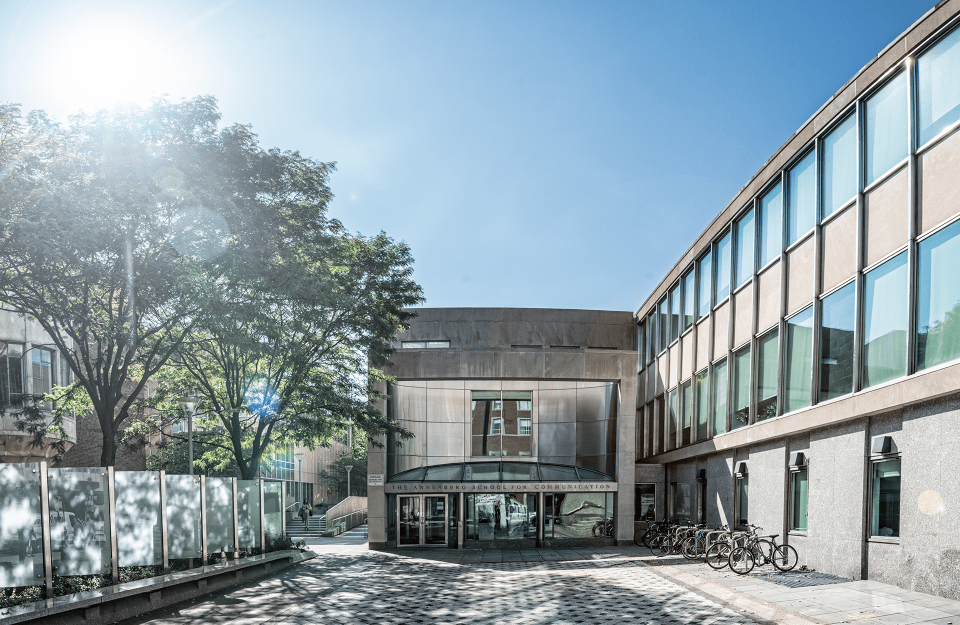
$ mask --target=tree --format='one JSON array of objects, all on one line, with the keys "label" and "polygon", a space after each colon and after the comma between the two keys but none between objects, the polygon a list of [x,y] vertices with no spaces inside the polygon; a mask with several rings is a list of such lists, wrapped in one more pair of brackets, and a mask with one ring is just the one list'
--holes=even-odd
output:
[{"label": "tree", "polygon": [[351,424],[370,438],[390,432],[405,433],[373,406],[380,396],[375,387],[385,378],[381,370],[393,352],[389,342],[412,315],[404,308],[422,301],[421,289],[412,279],[412,260],[408,247],[382,234],[369,238],[347,232],[338,221],[325,219],[327,203],[332,196],[327,186],[330,167],[290,153],[271,152],[261,155],[271,173],[272,189],[260,192],[250,201],[268,201],[277,214],[296,214],[296,228],[283,227],[285,239],[270,261],[253,271],[240,259],[232,260],[233,250],[225,251],[220,261],[228,266],[230,307],[195,324],[184,343],[184,349],[156,376],[162,383],[155,399],[161,416],[151,427],[163,428],[164,415],[177,414],[171,402],[184,388],[195,392],[199,427],[221,435],[211,445],[232,454],[244,479],[251,479],[276,445],[297,443],[311,447],[325,444]]},{"label": "tree", "polygon": [[[348,418],[375,433],[391,426],[369,403],[377,398],[373,385],[391,354],[389,340],[411,315],[402,308],[422,301],[422,292],[412,279],[409,249],[382,234],[371,239],[347,233],[340,223],[325,216],[332,195],[327,184],[333,164],[315,162],[296,153],[262,149],[248,126],[236,125],[218,130],[220,116],[212,96],[175,103],[159,100],[151,106],[74,116],[64,128],[51,123],[41,111],[22,117],[17,105],[0,106],[0,292],[1,304],[36,318],[70,366],[76,381],[73,391],[87,394],[103,433],[102,465],[114,464],[119,434],[133,417],[146,420],[149,408],[167,408],[180,389],[167,386],[159,398],[144,398],[146,381],[163,377],[201,391],[200,410],[216,417],[244,476],[249,476],[273,441],[296,436],[319,441],[337,422]],[[368,382],[362,375],[367,362],[371,363]],[[175,354],[178,366],[164,369]]]},{"label": "tree", "polygon": [[78,381],[72,391],[87,394],[103,433],[102,466],[115,462],[118,433],[132,413],[148,379],[155,375],[203,313],[209,289],[202,261],[185,249],[185,237],[197,232],[205,241],[220,234],[199,223],[191,231],[192,207],[203,204],[216,184],[203,166],[218,144],[218,115],[213,98],[199,98],[179,104],[159,101],[147,109],[127,109],[73,117],[67,127],[54,124],[40,111],[22,118],[17,105],[0,106],[0,285],[0,304],[38,320]]},{"label": "tree", "polygon": [[[210,461],[216,458],[215,449],[209,442],[216,437],[214,433],[200,430],[194,433],[194,451],[195,463],[196,472],[210,477],[241,477],[239,470],[231,455],[220,462]],[[151,471],[165,470],[168,474],[183,475],[190,473],[188,445],[181,437],[175,437],[165,441],[160,445],[158,450],[147,458],[146,465],[147,469]]]},{"label": "tree", "polygon": [[343,497],[347,496],[347,466],[352,466],[350,473],[350,495],[357,496],[367,496],[367,456],[364,446],[359,449],[354,448],[353,453],[345,452],[339,455],[331,465],[329,469],[322,468],[320,472],[321,478],[328,488]]}]

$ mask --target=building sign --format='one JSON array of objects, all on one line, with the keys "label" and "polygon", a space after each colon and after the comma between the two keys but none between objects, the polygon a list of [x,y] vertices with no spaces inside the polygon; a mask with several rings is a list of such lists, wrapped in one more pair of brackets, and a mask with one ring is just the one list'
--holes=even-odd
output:
[{"label": "building sign", "polygon": [[384,474],[376,474],[368,473],[368,486],[384,486]]},{"label": "building sign", "polygon": [[498,493],[517,492],[617,492],[617,483],[613,482],[535,482],[503,483],[399,483],[385,484],[384,493],[419,493],[480,492]]}]

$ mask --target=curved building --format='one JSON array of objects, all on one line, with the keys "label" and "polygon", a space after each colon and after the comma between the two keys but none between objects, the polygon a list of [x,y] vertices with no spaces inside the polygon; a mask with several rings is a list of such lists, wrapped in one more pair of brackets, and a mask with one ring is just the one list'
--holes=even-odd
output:
[{"label": "curved building", "polygon": [[715,525],[759,525],[793,545],[810,569],[856,579],[869,578],[960,599],[960,473],[956,458],[960,447],[960,1],[943,2],[903,33],[826,102],[769,160],[684,253],[636,313],[528,309],[425,309],[398,341],[388,410],[414,437],[371,449],[369,463],[370,546],[377,548],[431,543],[458,546],[558,544],[568,541],[630,541],[635,528],[654,518],[691,518]]}]

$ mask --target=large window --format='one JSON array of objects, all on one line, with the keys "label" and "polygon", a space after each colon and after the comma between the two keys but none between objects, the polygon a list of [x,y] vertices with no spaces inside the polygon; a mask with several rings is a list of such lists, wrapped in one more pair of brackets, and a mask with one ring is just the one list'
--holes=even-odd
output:
[{"label": "large window", "polygon": [[783,241],[782,220],[782,186],[778,184],[761,199],[760,250],[760,263],[761,267],[778,258],[782,250]]},{"label": "large window", "polygon": [[659,319],[658,323],[659,329],[659,338],[658,351],[663,351],[668,347],[669,341],[669,319],[668,302],[666,298],[659,303]]},{"label": "large window", "polygon": [[699,262],[698,267],[699,283],[698,306],[698,316],[702,317],[710,313],[712,302],[711,298],[712,290],[712,255],[708,252]]},{"label": "large window", "polygon": [[737,233],[736,284],[737,288],[753,276],[755,261],[755,246],[756,232],[754,214],[753,210],[749,210],[738,222],[736,227]]},{"label": "large window", "polygon": [[908,150],[908,81],[906,72],[902,72],[891,80],[866,102],[865,127],[865,167],[865,184],[869,185],[906,157]]},{"label": "large window", "polygon": [[[32,351],[32,361],[33,395],[42,395],[50,393],[55,382],[54,377],[55,370],[54,359],[54,352],[41,348],[34,348]],[[44,409],[49,410],[53,407],[51,403],[42,403],[41,405]]]},{"label": "large window", "polygon": [[680,293],[680,286],[679,284],[670,291],[670,341],[671,343],[678,338],[680,330],[680,314],[681,310]]},{"label": "large window", "polygon": [[749,345],[733,355],[733,418],[731,424],[731,429],[736,429],[749,424],[750,391],[750,373],[751,355]]},{"label": "large window", "polygon": [[829,216],[853,198],[857,190],[857,128],[855,115],[851,115],[823,140],[823,158],[821,186],[823,207],[823,217]]},{"label": "large window", "polygon": [[673,496],[672,499],[672,518],[690,520],[693,514],[693,485],[689,483],[673,483],[671,486]]},{"label": "large window", "polygon": [[736,526],[741,527],[745,526],[749,523],[748,510],[749,506],[748,487],[748,477],[745,475],[736,479],[737,488],[736,491]]},{"label": "large window", "polygon": [[683,319],[682,330],[686,330],[694,322],[695,308],[695,271],[692,270],[683,277]]},{"label": "large window", "polygon": [[472,391],[471,396],[471,444],[473,456],[530,456],[532,451],[532,424],[530,416],[532,392],[526,391]]},{"label": "large window", "polygon": [[727,432],[727,398],[728,394],[727,365],[725,361],[714,365],[712,377],[713,405],[713,436]]},{"label": "large window", "polygon": [[955,30],[919,58],[917,66],[918,86],[918,115],[919,143],[923,144],[933,138],[942,130],[960,119],[960,30]]},{"label": "large window", "polygon": [[694,380],[695,404],[696,440],[703,440],[708,438],[708,425],[710,405],[710,393],[708,375],[708,371],[706,369],[696,375]]},{"label": "large window", "polygon": [[647,318],[647,342],[646,346],[647,352],[647,363],[652,364],[657,354],[657,334],[656,323],[657,315],[655,311],[649,314]]},{"label": "large window", "polygon": [[635,521],[642,521],[651,522],[655,520],[656,516],[655,508],[656,496],[656,484],[639,484],[635,486]]},{"label": "large window", "polygon": [[906,341],[908,318],[908,282],[907,253],[904,252],[865,275],[864,286],[864,333],[862,379],[862,387],[866,388],[906,375]]},{"label": "large window", "polygon": [[871,524],[871,536],[882,537],[899,537],[900,509],[901,459],[892,459],[873,463],[873,470]]},{"label": "large window", "polygon": [[797,241],[803,235],[812,229],[816,221],[816,181],[815,152],[811,151],[797,164],[789,172],[789,179],[787,244],[789,245]]},{"label": "large window", "polygon": [[717,244],[716,251],[716,302],[720,302],[729,295],[730,291],[731,267],[731,235],[728,231],[720,240]]},{"label": "large window", "polygon": [[813,308],[809,307],[787,321],[786,332],[785,381],[784,398],[784,413],[811,405],[812,370]]},{"label": "large window", "polygon": [[667,404],[669,427],[665,450],[670,450],[676,448],[677,435],[679,424],[678,403],[677,388],[669,392]]},{"label": "large window", "polygon": [[918,266],[918,312],[917,367],[920,370],[960,358],[960,273],[957,269],[960,256],[960,222],[956,222],[919,243]]},{"label": "large window", "polygon": [[756,421],[761,421],[777,415],[779,347],[779,336],[777,330],[773,330],[758,339],[757,386],[757,398]]},{"label": "large window", "polygon": [[23,366],[22,362],[23,350],[23,345],[12,343],[0,343],[0,410],[4,406],[22,406],[24,390],[23,386]]},{"label": "large window", "polygon": [[822,299],[820,338],[820,373],[819,400],[823,401],[853,392],[853,373],[855,310],[855,284],[851,283]]},{"label": "large window", "polygon": [[808,496],[808,473],[806,467],[802,467],[791,473],[791,507],[790,530],[795,531],[807,531],[808,527],[807,522]]},{"label": "large window", "polygon": [[692,408],[692,386],[689,380],[680,386],[679,404],[681,423],[681,444],[686,445],[692,442],[692,423],[693,419]]}]

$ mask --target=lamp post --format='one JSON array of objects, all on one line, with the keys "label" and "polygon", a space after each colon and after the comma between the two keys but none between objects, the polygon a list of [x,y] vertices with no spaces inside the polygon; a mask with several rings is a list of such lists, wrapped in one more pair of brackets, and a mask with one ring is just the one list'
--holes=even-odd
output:
[{"label": "lamp post", "polygon": [[302,490],[302,461],[304,457],[304,452],[300,451],[299,452],[295,452],[294,456],[298,462],[298,466],[297,495],[297,503],[301,503],[302,497],[301,498]]},{"label": "lamp post", "polygon": [[195,396],[191,391],[187,391],[185,395],[178,400],[187,417],[188,437],[188,461],[189,475],[193,477],[193,419],[195,412],[195,407],[194,400]]},{"label": "lamp post", "polygon": [[352,465],[347,465],[345,467],[347,474],[347,492],[346,496],[349,497],[350,495],[350,473],[353,467]]}]

